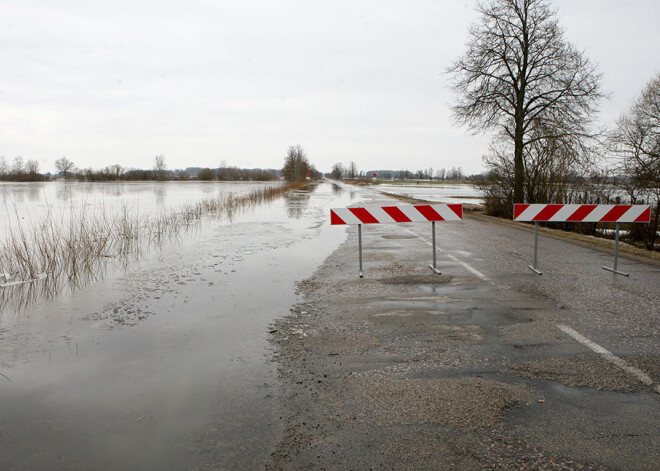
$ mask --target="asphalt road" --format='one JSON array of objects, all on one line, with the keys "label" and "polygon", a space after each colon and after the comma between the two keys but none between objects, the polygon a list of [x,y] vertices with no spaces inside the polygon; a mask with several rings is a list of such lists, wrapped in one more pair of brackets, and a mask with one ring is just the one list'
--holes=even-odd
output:
[{"label": "asphalt road", "polygon": [[[443,275],[433,275],[427,266],[431,259],[431,224],[363,225],[364,279],[358,277],[357,228],[348,228],[349,238],[300,288],[305,298],[289,317],[278,322],[273,333],[282,392],[284,434],[267,465],[272,469],[658,469],[660,458],[660,266],[622,257],[618,265],[631,276],[625,278],[600,268],[612,265],[613,254],[542,234],[539,240],[540,277],[528,269],[533,253],[533,229],[468,215],[462,222],[438,223],[438,267]],[[394,201],[374,194],[372,203]]]}]

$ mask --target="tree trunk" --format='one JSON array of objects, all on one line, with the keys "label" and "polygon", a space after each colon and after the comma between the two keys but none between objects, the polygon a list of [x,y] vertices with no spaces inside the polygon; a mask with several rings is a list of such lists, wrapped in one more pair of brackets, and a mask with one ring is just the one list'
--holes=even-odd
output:
[{"label": "tree trunk", "polygon": [[656,203],[656,208],[655,212],[654,219],[651,223],[652,224],[652,228],[650,244],[650,249],[653,250],[654,248],[655,242],[657,235],[659,218],[660,214],[660,199],[658,199]]},{"label": "tree trunk", "polygon": [[514,138],[514,203],[525,203],[524,186],[524,174],[523,151],[523,130],[522,119],[517,120]]}]

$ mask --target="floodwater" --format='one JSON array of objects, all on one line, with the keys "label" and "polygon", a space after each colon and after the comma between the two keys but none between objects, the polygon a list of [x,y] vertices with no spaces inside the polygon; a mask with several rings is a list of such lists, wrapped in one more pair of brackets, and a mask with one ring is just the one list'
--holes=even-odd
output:
[{"label": "floodwater", "polygon": [[0,237],[4,237],[9,229],[17,230],[17,224],[21,224],[25,230],[36,226],[49,214],[56,223],[66,224],[73,215],[102,213],[110,217],[125,209],[130,210],[137,217],[162,212],[204,199],[215,197],[227,193],[243,193],[259,187],[279,184],[279,182],[107,182],[100,183],[67,182],[60,181],[26,183],[0,182]]},{"label": "floodwater", "polygon": [[378,191],[441,203],[445,203],[456,204],[460,203],[473,204],[483,204],[483,196],[481,192],[472,185],[464,183],[444,184],[419,183],[420,184],[380,184],[373,187]]},{"label": "floodwater", "polygon": [[[345,229],[329,226],[329,208],[359,202],[359,194],[325,183],[309,191],[301,191],[237,215],[231,222],[205,221],[181,242],[150,254],[126,273],[106,279],[86,288],[31,307],[19,315],[0,317],[0,469],[255,469],[265,461],[278,434],[276,373],[268,340],[270,323],[287,314],[296,300],[296,282],[305,278],[345,239]],[[174,184],[167,191],[175,200],[178,189]]]}]

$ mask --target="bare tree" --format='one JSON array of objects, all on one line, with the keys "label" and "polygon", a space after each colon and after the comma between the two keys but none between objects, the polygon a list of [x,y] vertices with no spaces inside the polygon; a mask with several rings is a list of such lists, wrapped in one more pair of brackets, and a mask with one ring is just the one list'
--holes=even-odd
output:
[{"label": "bare tree", "polygon": [[342,163],[338,162],[333,165],[332,170],[330,174],[331,178],[336,179],[341,179],[345,173],[346,171]]},{"label": "bare tree", "polygon": [[470,28],[466,54],[448,69],[459,98],[453,109],[457,121],[476,131],[496,129],[513,142],[513,202],[524,202],[524,149],[536,141],[547,139],[568,139],[588,135],[588,127],[597,103],[602,96],[600,89],[600,74],[583,54],[565,41],[555,13],[546,0],[493,0],[478,6],[481,21]]},{"label": "bare tree", "polygon": [[164,179],[164,173],[167,168],[166,162],[165,161],[165,157],[161,154],[155,156],[154,163],[154,171],[158,180]]},{"label": "bare tree", "polygon": [[618,158],[618,172],[624,175],[624,179],[620,183],[627,191],[633,204],[640,199],[655,200],[654,217],[647,246],[652,248],[655,242],[660,212],[660,73],[650,81],[632,106],[630,112],[617,120],[617,126],[611,137],[615,153]]},{"label": "bare tree", "polygon": [[0,176],[6,176],[9,172],[9,166],[5,157],[6,156],[1,156],[0,159]]},{"label": "bare tree", "polygon": [[295,146],[290,146],[288,150],[282,172],[286,180],[291,181],[295,181],[304,180],[310,169],[310,165],[307,157],[303,149],[299,144]]},{"label": "bare tree", "polygon": [[636,180],[640,188],[660,193],[660,74],[649,82],[639,98],[634,103],[629,113],[617,120],[617,127],[612,136],[612,140],[615,145],[615,149],[625,174],[629,179]]},{"label": "bare tree", "polygon": [[24,172],[24,161],[23,157],[19,156],[15,156],[13,160],[12,169],[12,173],[16,175],[22,175]]},{"label": "bare tree", "polygon": [[114,164],[109,167],[109,172],[113,175],[115,180],[119,180],[119,178],[121,174],[123,169],[121,165],[119,164]]},{"label": "bare tree", "polygon": [[350,179],[354,179],[358,177],[358,169],[356,163],[352,160],[349,165],[347,170],[347,174]]},{"label": "bare tree", "polygon": [[71,161],[65,157],[63,157],[55,161],[55,166],[57,170],[63,174],[65,181],[69,173],[75,169],[75,164]]},{"label": "bare tree", "polygon": [[27,173],[33,176],[37,174],[39,171],[39,163],[37,160],[31,159],[26,162],[26,169]]}]

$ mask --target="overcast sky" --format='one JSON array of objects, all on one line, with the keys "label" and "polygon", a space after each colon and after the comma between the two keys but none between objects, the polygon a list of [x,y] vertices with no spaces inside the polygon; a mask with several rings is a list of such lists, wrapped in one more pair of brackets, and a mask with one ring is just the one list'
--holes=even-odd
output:
[{"label": "overcast sky", "polygon": [[[469,173],[482,171],[481,157],[487,150],[488,136],[475,136],[453,123],[449,106],[453,99],[444,70],[464,52],[468,26],[477,19],[473,0],[356,0],[142,1],[4,0],[0,4],[0,154],[9,160],[18,155],[40,161],[42,171],[54,171],[53,161],[64,155],[80,167],[98,168],[117,163],[127,167],[152,168],[155,154],[164,154],[169,169],[191,166],[218,167],[222,161],[241,167],[281,167],[288,145],[301,144],[319,170],[329,171],[333,163],[355,161],[360,169],[414,169],[460,166]],[[660,71],[660,3],[656,0],[554,0],[567,39],[601,67],[604,89],[612,98],[601,105],[600,121],[609,125],[626,110],[648,80]]]}]

